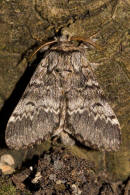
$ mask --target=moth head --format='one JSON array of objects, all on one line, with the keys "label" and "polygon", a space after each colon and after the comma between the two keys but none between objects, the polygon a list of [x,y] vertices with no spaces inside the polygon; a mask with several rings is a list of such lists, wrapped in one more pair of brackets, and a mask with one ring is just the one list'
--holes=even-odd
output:
[{"label": "moth head", "polygon": [[[52,47],[54,45],[53,49],[54,48],[57,48],[64,50],[64,51],[75,50],[76,47],[74,46],[73,48],[73,41],[76,41],[81,42],[85,44],[87,43],[91,45],[97,49],[102,50],[102,48],[90,39],[87,39],[83,37],[77,36],[73,36],[71,37],[67,35],[61,35],[63,36],[55,37],[55,39],[51,41],[49,41],[43,44],[35,50],[33,54],[29,57],[29,60],[40,50],[45,48],[46,46],[48,50],[48,47]],[[58,44],[58,47],[57,46]]]}]

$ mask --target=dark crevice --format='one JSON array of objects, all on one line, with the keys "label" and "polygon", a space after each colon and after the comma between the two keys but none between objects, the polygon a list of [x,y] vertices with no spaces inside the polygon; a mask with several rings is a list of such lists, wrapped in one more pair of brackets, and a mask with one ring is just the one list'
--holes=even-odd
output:
[{"label": "dark crevice", "polygon": [[113,189],[112,188],[110,184],[108,183],[103,183],[101,187],[100,186],[98,195],[101,195],[106,191],[113,194],[114,195]]}]

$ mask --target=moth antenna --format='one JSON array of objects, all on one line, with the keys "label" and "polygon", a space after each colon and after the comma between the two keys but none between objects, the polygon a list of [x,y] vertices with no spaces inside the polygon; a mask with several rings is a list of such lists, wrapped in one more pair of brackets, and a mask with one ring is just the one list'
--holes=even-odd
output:
[{"label": "moth antenna", "polygon": [[77,36],[73,36],[69,39],[72,41],[76,40],[79,41],[85,42],[88,43],[96,48],[100,50],[102,50],[102,46],[101,48],[100,46],[96,44],[92,41],[89,39],[84,38],[84,37]]},{"label": "moth antenna", "polygon": [[29,62],[33,56],[42,48],[46,46],[50,45],[58,41],[56,40],[52,40],[54,41],[50,41],[43,44],[38,47],[29,58]]}]

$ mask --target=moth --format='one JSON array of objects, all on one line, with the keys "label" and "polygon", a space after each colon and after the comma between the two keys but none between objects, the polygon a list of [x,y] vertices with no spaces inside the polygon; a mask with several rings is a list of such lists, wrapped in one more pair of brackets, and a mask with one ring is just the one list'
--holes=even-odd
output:
[{"label": "moth", "polygon": [[120,125],[114,112],[104,97],[103,91],[97,81],[89,63],[86,59],[85,50],[84,46],[75,46],[71,40],[65,40],[61,38],[59,41],[54,41],[50,42],[50,47],[44,52],[43,57],[25,90],[21,98],[8,121],[5,134],[5,139],[7,144],[10,148],[17,149],[35,144],[40,140],[43,141],[56,135],[59,136],[64,132],[69,136],[83,145],[97,150],[114,151],[118,150],[119,148],[121,138],[120,131]]}]

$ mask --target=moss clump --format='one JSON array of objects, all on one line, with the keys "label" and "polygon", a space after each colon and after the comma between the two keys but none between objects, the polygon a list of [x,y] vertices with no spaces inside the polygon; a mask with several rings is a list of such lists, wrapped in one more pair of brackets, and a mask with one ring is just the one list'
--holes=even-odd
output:
[{"label": "moss clump", "polygon": [[2,178],[0,178],[0,195],[16,195],[17,191],[16,193],[16,188],[14,187],[12,183],[9,179],[7,180],[6,180]]}]

